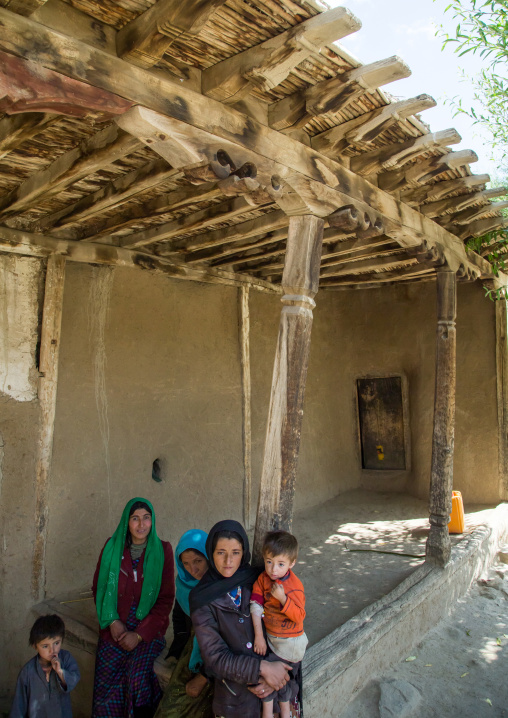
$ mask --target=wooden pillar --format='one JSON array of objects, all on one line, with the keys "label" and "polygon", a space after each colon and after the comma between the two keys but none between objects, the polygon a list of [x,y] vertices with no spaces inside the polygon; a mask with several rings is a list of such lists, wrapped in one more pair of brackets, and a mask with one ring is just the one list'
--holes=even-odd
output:
[{"label": "wooden pillar", "polygon": [[444,566],[450,558],[451,548],[448,526],[451,509],[451,497],[453,485],[453,463],[454,441],[456,372],[456,273],[445,266],[437,270],[437,316],[436,361],[434,415],[430,495],[430,531],[426,549],[427,560],[440,566]]},{"label": "wooden pillar", "polygon": [[239,287],[239,325],[242,395],[243,443],[244,482],[243,487],[243,522],[246,529],[251,527],[251,504],[252,482],[251,449],[251,384],[250,361],[250,326],[249,303],[249,286]]},{"label": "wooden pillar", "polygon": [[507,300],[503,298],[495,302],[496,320],[496,360],[498,415],[499,477],[499,496],[501,500],[508,500],[508,330]]},{"label": "wooden pillar", "polygon": [[34,599],[39,600],[44,597],[45,581],[45,555],[48,515],[48,494],[52,452],[57,389],[58,367],[61,329],[62,307],[65,273],[65,257],[60,255],[51,255],[48,259],[45,286],[45,291],[42,324],[39,368],[40,372],[39,388],[40,424],[37,449],[35,495],[35,537],[32,570],[32,592]]},{"label": "wooden pillar", "polygon": [[318,289],[324,219],[311,215],[290,217],[285,261],[282,283],[284,292],[273,375],[254,542],[254,560],[261,558],[261,550],[264,534],[275,528],[290,530],[293,516],[293,501],[299,450],[305,386],[308,363],[314,303],[313,299]]}]

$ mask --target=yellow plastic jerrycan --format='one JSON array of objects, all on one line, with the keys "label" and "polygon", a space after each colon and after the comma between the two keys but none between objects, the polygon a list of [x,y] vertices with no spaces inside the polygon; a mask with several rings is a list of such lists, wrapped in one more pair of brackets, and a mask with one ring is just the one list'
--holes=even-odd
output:
[{"label": "yellow plastic jerrycan", "polygon": [[452,491],[452,511],[450,517],[450,521],[448,525],[450,535],[451,534],[460,534],[464,532],[465,524],[463,502],[461,492],[457,491]]}]

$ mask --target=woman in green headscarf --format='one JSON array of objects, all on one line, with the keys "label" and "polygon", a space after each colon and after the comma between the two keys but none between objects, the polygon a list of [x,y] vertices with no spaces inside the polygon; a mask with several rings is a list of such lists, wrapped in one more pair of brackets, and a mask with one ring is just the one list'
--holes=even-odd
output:
[{"label": "woman in green headscarf", "polygon": [[174,601],[174,565],[172,548],[170,544],[159,539],[156,532],[154,511],[149,501],[139,497],[130,500],[125,507],[119,524],[113,535],[106,543],[99,558],[93,581],[93,590],[100,627],[96,661],[92,718],[152,718],[161,697],[161,691],[153,667],[154,660],[161,652],[165,644],[164,636],[169,623],[169,615]]}]

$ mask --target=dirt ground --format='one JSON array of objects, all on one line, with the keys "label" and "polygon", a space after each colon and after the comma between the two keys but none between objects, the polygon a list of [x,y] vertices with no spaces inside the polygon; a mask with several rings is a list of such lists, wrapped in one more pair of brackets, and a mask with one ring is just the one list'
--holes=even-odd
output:
[{"label": "dirt ground", "polygon": [[[463,598],[458,601],[455,611],[437,624],[405,659],[381,676],[374,676],[339,718],[500,718],[508,715],[508,565],[498,559],[486,574],[477,581]],[[508,561],[508,546],[499,556]]]}]

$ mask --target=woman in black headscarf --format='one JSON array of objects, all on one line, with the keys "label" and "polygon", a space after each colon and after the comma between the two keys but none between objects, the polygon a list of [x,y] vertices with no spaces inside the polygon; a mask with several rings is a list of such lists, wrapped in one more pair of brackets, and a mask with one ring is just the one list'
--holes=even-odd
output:
[{"label": "woman in black headscarf", "polygon": [[214,695],[213,708],[215,715],[224,718],[259,718],[261,705],[259,698],[273,690],[279,690],[289,679],[288,671],[291,667],[281,662],[268,662],[253,652],[254,632],[250,612],[250,599],[252,586],[260,571],[249,565],[250,556],[248,539],[244,529],[238,522],[229,520],[217,523],[209,532],[206,548],[210,563],[209,570],[190,594],[191,617],[207,673],[214,678]]}]

